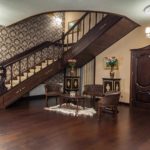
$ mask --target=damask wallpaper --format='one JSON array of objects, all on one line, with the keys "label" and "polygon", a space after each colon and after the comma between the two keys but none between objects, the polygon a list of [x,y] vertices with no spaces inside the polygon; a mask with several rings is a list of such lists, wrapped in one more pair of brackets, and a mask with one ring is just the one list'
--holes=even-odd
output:
[{"label": "damask wallpaper", "polygon": [[57,74],[54,76],[48,81],[45,82],[54,83],[62,83],[63,85],[64,81],[64,72],[60,72],[62,73]]},{"label": "damask wallpaper", "polygon": [[[63,23],[64,21],[64,13],[55,13],[51,14],[45,14],[36,16],[22,21],[14,25],[7,27],[0,26],[0,62],[2,62],[20,53],[42,43],[46,41],[51,41],[51,42],[61,38],[63,30],[64,30],[64,23],[61,24],[57,23],[55,19],[58,18],[62,19]],[[19,73],[18,67],[18,63],[17,63],[13,65],[13,77],[17,76]],[[52,53],[52,48],[50,47],[47,49],[43,50],[43,55],[51,55]],[[26,61],[25,59],[21,61],[21,72],[24,72],[26,69]],[[6,67],[6,72],[7,76],[6,81],[10,80],[10,67]],[[32,55],[30,59],[29,57],[29,67],[31,68],[33,65],[33,57]],[[51,81],[56,80],[54,81],[59,80],[60,76],[62,76],[62,73],[59,75],[57,75],[51,79]],[[56,52],[53,54],[57,55],[61,55],[61,50],[56,47],[55,50]],[[39,53],[35,54],[37,55],[36,64],[37,64],[41,61],[40,59],[40,55]],[[55,56],[53,57],[57,57],[59,56]]]},{"label": "damask wallpaper", "polygon": [[33,17],[30,18],[9,27],[4,27],[0,26],[0,62],[1,62],[10,58],[15,55],[20,53],[37,45],[45,41],[54,41],[58,39],[62,36],[63,27],[63,23],[62,25],[57,25],[54,21],[56,20],[53,20],[57,17],[61,18],[63,21],[64,15],[64,13],[53,13],[53,15],[47,15],[45,14]]}]

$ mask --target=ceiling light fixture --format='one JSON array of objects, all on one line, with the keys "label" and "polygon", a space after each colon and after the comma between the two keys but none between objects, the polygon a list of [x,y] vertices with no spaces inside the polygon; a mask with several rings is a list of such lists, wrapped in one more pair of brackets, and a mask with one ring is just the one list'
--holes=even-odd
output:
[{"label": "ceiling light fixture", "polygon": [[145,29],[145,33],[147,38],[150,38],[150,27],[146,27]]},{"label": "ceiling light fixture", "polygon": [[54,15],[53,20],[55,24],[55,25],[59,26],[62,25],[62,19],[56,16],[55,17]]},{"label": "ceiling light fixture", "polygon": [[150,14],[150,5],[147,5],[144,9],[144,13],[146,14]]}]

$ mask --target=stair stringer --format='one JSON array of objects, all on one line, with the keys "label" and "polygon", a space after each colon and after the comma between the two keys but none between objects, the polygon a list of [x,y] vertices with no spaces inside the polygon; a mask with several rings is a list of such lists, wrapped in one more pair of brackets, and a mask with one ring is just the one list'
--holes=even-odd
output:
[{"label": "stair stringer", "polygon": [[40,71],[34,75],[22,82],[13,88],[11,89],[1,96],[0,97],[0,104],[1,108],[5,108],[14,102],[18,99],[23,95],[25,94],[40,84],[47,80],[51,77],[63,70],[64,68],[62,61],[62,59],[61,59],[57,61],[56,61],[50,65]]},{"label": "stair stringer", "polygon": [[70,58],[74,58],[77,59],[77,66],[80,67],[82,66],[91,60],[96,56],[105,50],[119,40],[140,25],[132,21],[125,17],[121,16],[111,15],[107,15],[106,17],[93,28],[77,43],[76,42],[75,46],[70,49],[66,54],[64,58],[64,61],[66,61]]}]

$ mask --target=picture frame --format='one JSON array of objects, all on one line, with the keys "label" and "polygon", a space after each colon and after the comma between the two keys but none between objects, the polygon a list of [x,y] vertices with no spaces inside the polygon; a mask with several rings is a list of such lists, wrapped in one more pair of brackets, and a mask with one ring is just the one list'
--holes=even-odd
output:
[{"label": "picture frame", "polygon": [[[103,61],[104,67],[104,69],[109,70],[111,69],[111,67],[107,65],[106,61],[107,63],[107,57],[104,57]],[[114,70],[118,70],[119,69],[118,64],[118,59],[117,62],[115,66],[114,65]]]},{"label": "picture frame", "polygon": [[[68,30],[69,30],[76,24],[78,20],[76,20],[68,22]],[[79,24],[78,26],[74,28],[74,32],[79,32],[81,28]]]}]

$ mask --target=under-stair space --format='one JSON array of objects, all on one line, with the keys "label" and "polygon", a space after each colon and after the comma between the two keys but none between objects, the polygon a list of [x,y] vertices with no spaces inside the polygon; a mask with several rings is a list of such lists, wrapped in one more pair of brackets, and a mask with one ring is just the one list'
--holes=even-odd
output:
[{"label": "under-stair space", "polygon": [[45,42],[38,46],[33,48],[32,51],[25,52],[24,54],[20,54],[19,57],[15,57],[1,64],[1,77],[0,106],[1,108],[5,108],[11,104],[19,98],[31,90],[35,87],[42,83],[61,71],[66,67],[68,59],[73,58],[77,58],[77,65],[80,67],[88,62],[103,51],[134,29],[139,25],[123,16],[114,15],[105,13],[91,12],[87,12],[79,19],[75,25],[64,34],[63,34],[62,38],[54,42]]}]

